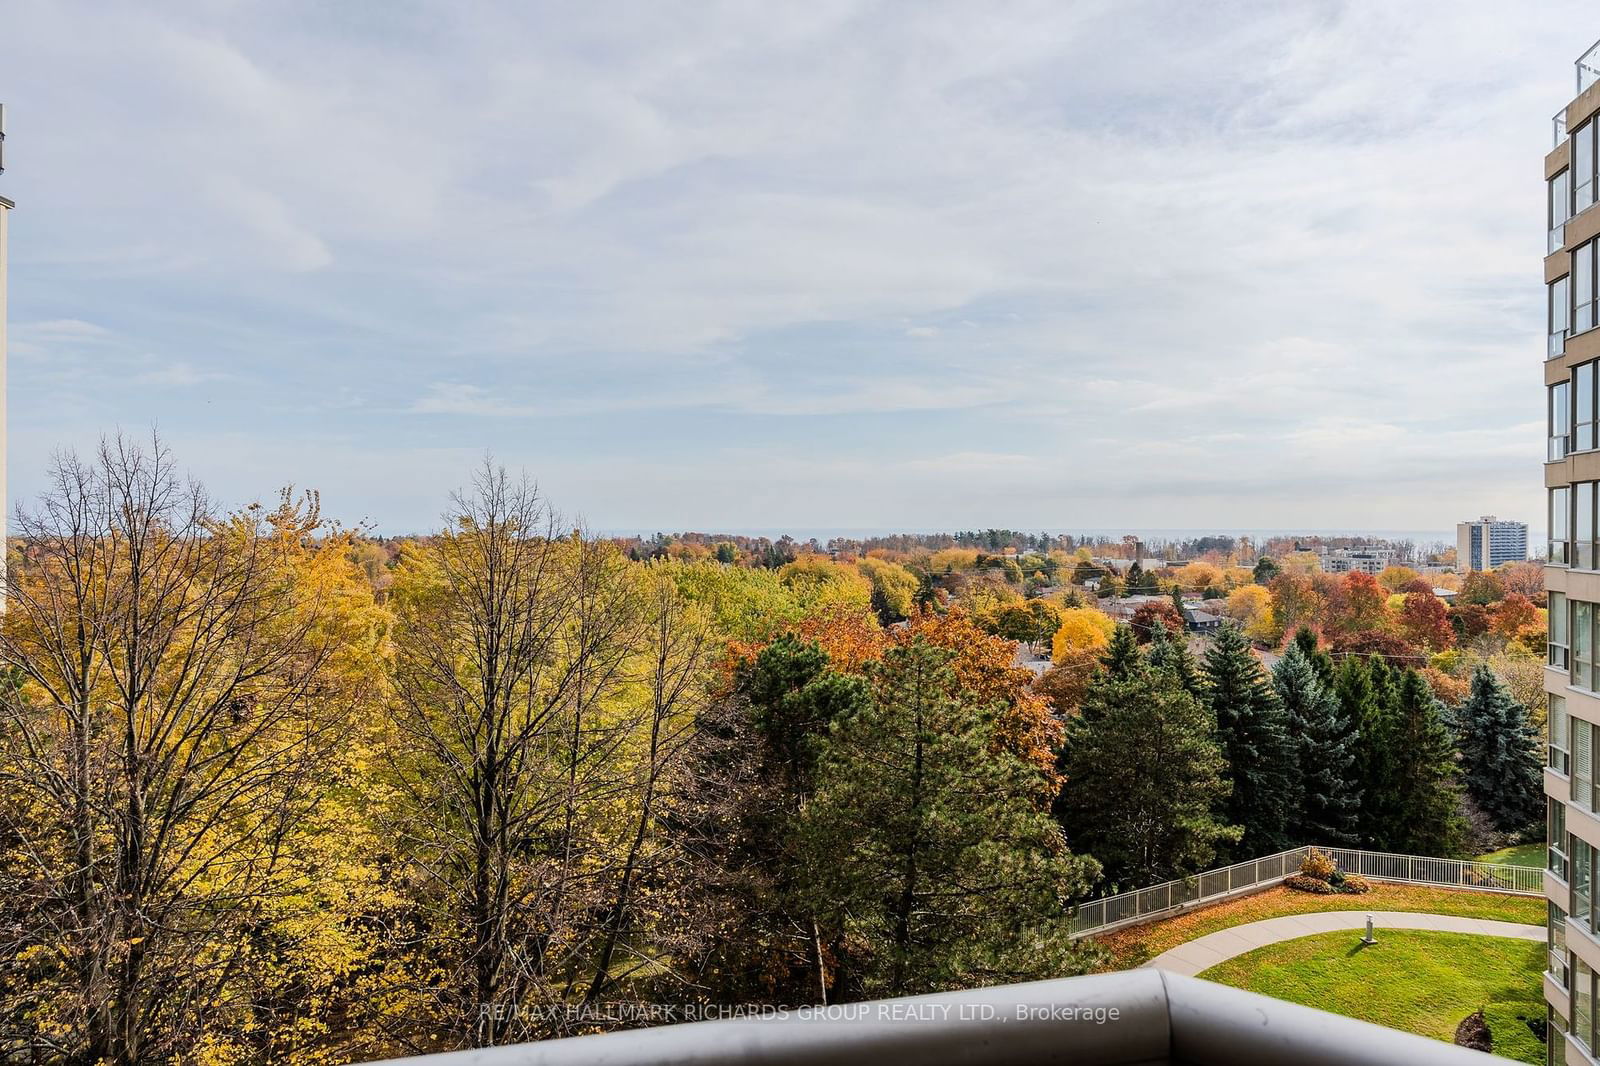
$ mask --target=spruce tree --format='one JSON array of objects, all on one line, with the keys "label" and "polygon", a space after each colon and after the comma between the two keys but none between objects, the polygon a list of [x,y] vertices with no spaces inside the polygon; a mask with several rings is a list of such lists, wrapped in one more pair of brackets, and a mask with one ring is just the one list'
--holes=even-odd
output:
[{"label": "spruce tree", "polygon": [[1111,884],[1132,888],[1191,874],[1214,864],[1219,849],[1238,839],[1240,829],[1227,825],[1216,815],[1227,795],[1226,764],[1214,737],[1215,723],[1207,707],[1184,688],[1175,671],[1138,662],[1127,674],[1097,673],[1084,696],[1083,713],[1068,720],[1062,763],[1067,781],[1056,808],[1072,846],[1099,859]]},{"label": "spruce tree", "polygon": [[1239,627],[1231,625],[1223,627],[1203,658],[1202,673],[1206,700],[1216,721],[1216,735],[1227,765],[1232,788],[1219,813],[1227,823],[1242,826],[1242,837],[1234,854],[1241,859],[1274,853],[1290,845],[1286,832],[1289,815],[1295,804],[1294,749],[1286,730],[1282,706]]},{"label": "spruce tree", "polygon": [[1143,661],[1136,636],[1131,626],[1118,623],[1107,646],[1100,659],[1102,670],[1109,675],[1116,678],[1124,678],[1129,676],[1143,665]]},{"label": "spruce tree", "polygon": [[987,980],[1040,978],[1082,972],[1090,956],[1067,937],[1068,913],[1060,901],[1085,893],[1098,868],[1093,861],[1068,852],[1059,825],[1037,804],[1040,772],[995,741],[995,707],[985,706],[959,687],[950,663],[953,653],[917,638],[911,645],[891,649],[872,671],[870,699],[831,729],[818,764],[815,793],[801,817],[810,904],[824,921],[864,948],[863,991],[869,995],[902,995],[965,986]]},{"label": "spruce tree", "polygon": [[1515,832],[1526,828],[1539,820],[1545,808],[1542,780],[1542,762],[1538,734],[1529,721],[1526,709],[1512,698],[1508,690],[1485,664],[1479,664],[1473,674],[1469,695],[1455,714],[1463,782],[1468,795],[1499,832]]},{"label": "spruce tree", "polygon": [[1355,776],[1356,735],[1335,694],[1326,688],[1296,640],[1272,670],[1273,685],[1282,704],[1289,732],[1295,743],[1299,801],[1289,820],[1289,839],[1296,844],[1352,845],[1357,843],[1360,785]]},{"label": "spruce tree", "polygon": [[1461,814],[1461,795],[1452,740],[1444,719],[1444,710],[1421,674],[1409,669],[1398,672],[1393,723],[1395,811],[1388,849],[1407,854],[1451,857],[1461,852],[1467,828]]},{"label": "spruce tree", "polygon": [[1158,623],[1146,654],[1147,661],[1154,668],[1168,671],[1178,679],[1185,691],[1198,698],[1203,696],[1203,687],[1196,659],[1190,650],[1184,634],[1172,634],[1162,625]]},{"label": "spruce tree", "polygon": [[1380,692],[1373,682],[1372,662],[1363,657],[1351,656],[1341,661],[1337,670],[1334,691],[1340,705],[1342,715],[1355,731],[1355,760],[1354,775],[1359,794],[1358,834],[1363,845],[1378,850],[1390,850],[1390,840],[1399,802],[1395,779],[1394,708],[1385,700],[1389,693],[1387,686]]},{"label": "spruce tree", "polygon": [[1316,633],[1308,627],[1302,626],[1295,633],[1293,642],[1301,651],[1317,674],[1318,678],[1324,689],[1331,691],[1335,684],[1335,667],[1332,657],[1320,647],[1320,641]]}]

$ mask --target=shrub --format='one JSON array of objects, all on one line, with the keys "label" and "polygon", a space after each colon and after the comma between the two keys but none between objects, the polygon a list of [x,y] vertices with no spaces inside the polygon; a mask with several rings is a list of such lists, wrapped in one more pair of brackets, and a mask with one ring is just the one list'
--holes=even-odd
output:
[{"label": "shrub", "polygon": [[1457,1027],[1454,1042],[1458,1045],[1484,1052],[1492,1052],[1493,1046],[1492,1032],[1487,1022],[1482,1008],[1467,1016]]},{"label": "shrub", "polygon": [[1325,882],[1329,881],[1338,868],[1335,861],[1329,856],[1317,849],[1312,848],[1302,863],[1300,869],[1302,875]]},{"label": "shrub", "polygon": [[1288,877],[1283,883],[1289,888],[1300,891],[1315,894],[1333,894],[1335,890],[1327,881],[1303,874]]},{"label": "shrub", "polygon": [[1347,894],[1364,894],[1370,892],[1372,886],[1367,879],[1359,875],[1349,875],[1344,878],[1340,888],[1341,892]]}]

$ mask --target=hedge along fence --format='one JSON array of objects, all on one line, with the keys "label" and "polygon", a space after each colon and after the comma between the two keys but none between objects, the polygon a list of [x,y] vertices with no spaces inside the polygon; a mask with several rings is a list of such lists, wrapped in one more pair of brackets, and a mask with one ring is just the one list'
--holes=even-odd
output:
[{"label": "hedge along fence", "polygon": [[[1312,847],[1304,846],[1180,879],[1083,903],[1073,909],[1072,936],[1090,935],[1163,918],[1204,905],[1221,902],[1275,885],[1296,873]],[[1360,875],[1370,880],[1534,896],[1543,896],[1543,869],[1472,861],[1392,854],[1344,848],[1318,847],[1334,859],[1343,873]]]}]

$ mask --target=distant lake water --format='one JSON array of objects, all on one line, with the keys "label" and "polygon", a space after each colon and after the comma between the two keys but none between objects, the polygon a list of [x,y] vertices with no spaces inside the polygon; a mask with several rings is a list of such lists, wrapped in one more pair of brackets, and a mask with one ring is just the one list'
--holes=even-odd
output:
[{"label": "distant lake water", "polygon": [[[1021,527],[1021,532],[1088,537],[1119,538],[1130,534],[1150,543],[1189,540],[1205,536],[1248,537],[1255,541],[1276,537],[1353,537],[1376,538],[1395,542],[1410,541],[1420,545],[1439,543],[1450,545],[1455,543],[1455,530],[1396,530],[1341,528],[1214,529],[1198,528],[1110,528],[1055,526]],[[912,535],[949,534],[956,530],[829,527],[801,529],[724,528],[702,529],[694,532],[761,537],[776,540],[786,535],[802,542],[814,539],[822,543],[834,538],[859,539],[907,534]],[[605,531],[610,536],[652,535],[659,530],[622,529]],[[660,532],[685,532],[662,528]],[[1536,531],[1530,528],[1530,543]]]}]

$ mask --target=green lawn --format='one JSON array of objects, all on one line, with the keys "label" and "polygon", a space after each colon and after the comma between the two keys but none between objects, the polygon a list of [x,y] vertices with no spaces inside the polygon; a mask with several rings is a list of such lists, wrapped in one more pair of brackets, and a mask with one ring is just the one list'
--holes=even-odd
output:
[{"label": "green lawn", "polygon": [[1544,868],[1547,857],[1545,843],[1533,843],[1503,849],[1478,856],[1478,861],[1534,868]]},{"label": "green lawn", "polygon": [[1544,1063],[1544,1046],[1521,1019],[1545,1017],[1541,983],[1546,951],[1544,943],[1444,932],[1379,930],[1377,945],[1362,947],[1357,930],[1309,936],[1258,949],[1217,965],[1199,976],[1209,980],[1446,1041],[1453,1040],[1456,1027],[1464,1017],[1482,1006],[1493,1034],[1495,1054],[1530,1063]]},{"label": "green lawn", "polygon": [[1423,912],[1540,925],[1547,920],[1547,904],[1543,898],[1400,884],[1374,883],[1370,893],[1362,895],[1312,895],[1280,886],[1230,901],[1205,907],[1181,915],[1096,936],[1095,941],[1107,954],[1101,969],[1130,969],[1175,946],[1222,929],[1288,914],[1336,910]]}]

